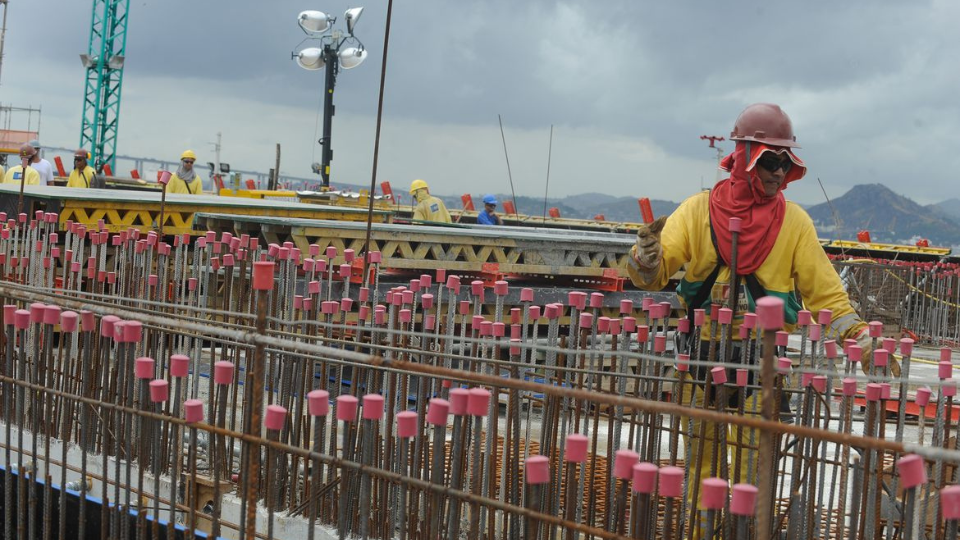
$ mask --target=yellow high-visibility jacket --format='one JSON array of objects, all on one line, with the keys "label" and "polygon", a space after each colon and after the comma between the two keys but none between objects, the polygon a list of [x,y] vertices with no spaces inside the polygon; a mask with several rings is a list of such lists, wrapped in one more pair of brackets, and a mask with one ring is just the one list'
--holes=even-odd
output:
[{"label": "yellow high-visibility jacket", "polygon": [[[22,165],[16,165],[16,166],[9,168],[3,176],[3,184],[20,184],[23,173],[23,169]],[[25,181],[25,185],[40,185],[40,176],[38,171],[31,167],[28,166]]]},{"label": "yellow high-visibility jacket", "polygon": [[[798,311],[805,308],[812,313],[816,322],[819,310],[832,309],[832,321],[826,329],[826,339],[851,339],[866,326],[853,309],[839,277],[819,242],[815,228],[808,214],[795,203],[787,202],[784,221],[772,250],[754,274],[767,294],[779,297],[785,301],[785,318],[789,331],[796,324]],[[708,308],[711,303],[722,303],[729,295],[730,269],[723,265],[704,306],[689,306],[704,281],[717,265],[718,256],[711,240],[709,209],[709,192],[702,192],[685,200],[667,220],[661,235],[663,258],[661,265],[654,271],[645,271],[635,262],[636,245],[632,248],[628,272],[635,286],[648,290],[661,290],[682,266],[686,265],[685,273],[677,290],[683,305],[690,308]],[[754,300],[745,288],[741,279],[741,293],[732,335],[739,340],[738,329],[745,309],[754,310]],[[701,337],[709,340],[709,324],[704,324]],[[794,292],[799,291],[801,299]]]},{"label": "yellow high-visibility jacket", "polygon": [[175,173],[173,173],[166,187],[166,193],[186,194],[197,195],[202,194],[202,182],[201,178],[198,174],[193,181],[188,184]]},{"label": "yellow high-visibility jacket", "polygon": [[66,187],[73,188],[90,188],[96,173],[94,168],[88,165],[81,171],[75,169],[70,173]]},{"label": "yellow high-visibility jacket", "polygon": [[443,202],[438,198],[433,196],[429,196],[417,204],[414,212],[413,219],[418,220],[443,222],[448,223],[453,222]]}]

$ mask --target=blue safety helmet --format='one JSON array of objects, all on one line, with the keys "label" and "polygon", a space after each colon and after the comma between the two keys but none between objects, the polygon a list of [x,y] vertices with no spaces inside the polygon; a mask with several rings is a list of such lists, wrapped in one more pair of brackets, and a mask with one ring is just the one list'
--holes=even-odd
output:
[{"label": "blue safety helmet", "polygon": [[484,204],[498,205],[497,198],[493,195],[489,194],[484,196],[482,200]]}]

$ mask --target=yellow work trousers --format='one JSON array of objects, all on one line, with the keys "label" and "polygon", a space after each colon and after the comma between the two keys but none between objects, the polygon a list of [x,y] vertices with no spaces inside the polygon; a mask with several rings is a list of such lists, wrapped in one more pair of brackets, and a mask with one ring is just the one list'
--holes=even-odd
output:
[{"label": "yellow work trousers", "polygon": [[[729,480],[734,479],[731,483],[748,483],[756,485],[759,454],[756,450],[759,444],[759,430],[729,424],[721,425],[725,432],[726,448],[717,448],[716,444],[719,425],[711,422],[705,422],[681,416],[681,430],[683,437],[686,463],[689,476],[688,481],[687,508],[691,507],[694,490],[694,482],[700,483],[711,476]],[[685,381],[681,395],[683,406],[703,408],[704,386]],[[759,389],[745,399],[743,415],[760,417],[761,393]],[[702,492],[698,490],[697,503],[699,522],[690,538],[696,540],[706,537],[707,522],[701,504]],[[733,390],[726,387],[722,401],[727,412],[737,412],[737,408],[729,409],[727,397]],[[716,410],[718,387],[711,389],[714,397],[710,409]],[[733,479],[739,455],[739,478]]]}]

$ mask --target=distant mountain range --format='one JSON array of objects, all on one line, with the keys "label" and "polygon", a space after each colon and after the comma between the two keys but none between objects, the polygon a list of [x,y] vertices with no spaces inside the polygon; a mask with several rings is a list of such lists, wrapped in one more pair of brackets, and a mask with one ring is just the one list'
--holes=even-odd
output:
[{"label": "distant mountain range", "polygon": [[[817,227],[819,236],[823,239],[855,240],[860,229],[870,231],[872,241],[905,244],[912,244],[921,238],[928,239],[931,246],[949,247],[960,249],[960,199],[954,198],[935,204],[923,206],[881,184],[856,185],[842,196],[825,203],[810,206],[806,208]],[[640,222],[641,218],[636,197],[617,197],[596,193],[586,193],[573,196],[546,199],[546,208],[557,207],[562,217],[586,219],[602,214],[607,221],[622,222]],[[520,196],[516,200],[519,213],[538,216],[544,213],[544,199]],[[651,205],[655,216],[671,214],[679,203],[664,200],[652,200]],[[441,197],[450,208],[462,208],[460,197]],[[481,193],[473,196],[475,206],[480,207]],[[508,195],[497,194],[501,201],[510,199]]]}]

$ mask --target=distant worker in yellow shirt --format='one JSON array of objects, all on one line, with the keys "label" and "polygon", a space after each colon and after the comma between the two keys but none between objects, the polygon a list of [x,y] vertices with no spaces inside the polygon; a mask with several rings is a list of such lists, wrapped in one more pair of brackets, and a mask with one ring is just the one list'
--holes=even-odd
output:
[{"label": "distant worker in yellow shirt", "polygon": [[443,222],[448,223],[452,222],[451,218],[443,202],[438,198],[430,195],[428,185],[423,179],[417,179],[412,182],[410,192],[416,201],[416,205],[413,216],[414,220]]},{"label": "distant worker in yellow shirt", "polygon": [[166,187],[167,194],[184,194],[197,195],[202,194],[202,178],[194,171],[194,164],[196,160],[196,154],[191,150],[185,150],[181,156],[181,163],[179,168],[171,177]]},{"label": "distant worker in yellow shirt", "polygon": [[[3,184],[21,184],[21,180],[26,174],[24,184],[27,185],[40,185],[40,175],[37,170],[31,167],[27,166],[24,173],[24,166],[21,164],[9,168],[3,176]],[[36,154],[36,150],[31,145],[22,145],[19,153],[21,161],[29,164],[33,159]]]},{"label": "distant worker in yellow shirt", "polygon": [[73,160],[74,164],[74,168],[69,175],[66,187],[71,188],[83,188],[81,189],[101,187],[94,168],[88,165],[89,153],[83,149],[79,149],[75,151]]}]

